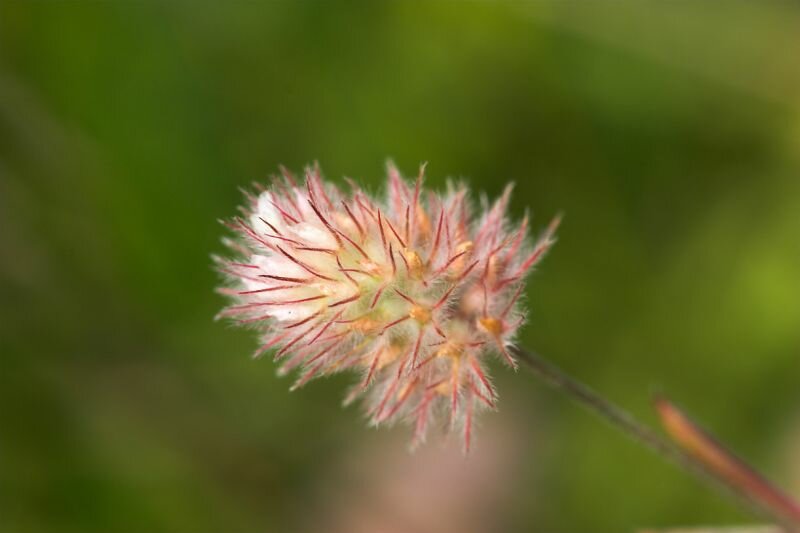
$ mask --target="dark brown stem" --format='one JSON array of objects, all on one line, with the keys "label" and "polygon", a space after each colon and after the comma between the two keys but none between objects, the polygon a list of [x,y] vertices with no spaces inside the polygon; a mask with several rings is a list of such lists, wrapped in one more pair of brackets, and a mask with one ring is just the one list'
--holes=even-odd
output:
[{"label": "dark brown stem", "polygon": [[508,350],[531,371],[551,386],[564,392],[583,407],[598,416],[630,438],[695,476],[715,489],[734,496],[760,515],[768,517],[792,531],[800,531],[800,520],[795,516],[790,516],[766,502],[754,499],[752,494],[745,492],[730,479],[722,476],[699,458],[688,453],[671,441],[666,439],[625,410],[599,394],[590,387],[567,374],[555,365],[533,352],[516,347],[512,347]]}]

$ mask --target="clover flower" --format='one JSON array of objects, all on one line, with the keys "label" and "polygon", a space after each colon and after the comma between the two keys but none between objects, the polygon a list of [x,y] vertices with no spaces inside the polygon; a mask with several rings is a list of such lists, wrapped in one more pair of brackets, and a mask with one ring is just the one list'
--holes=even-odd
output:
[{"label": "clover flower", "polygon": [[482,197],[480,216],[473,217],[466,187],[450,183],[444,196],[422,188],[424,164],[414,184],[407,183],[390,163],[385,201],[372,198],[351,181],[349,195],[323,180],[318,166],[306,169],[303,186],[285,169],[281,168],[282,178],[273,178],[270,188],[258,187],[255,195],[248,193],[244,215],[226,223],[238,236],[224,241],[238,256],[234,260],[215,259],[230,283],[219,291],[233,299],[233,304],[219,314],[259,328],[262,343],[254,355],[258,356],[272,349],[281,375],[300,368],[293,390],[318,376],[349,370],[360,372],[360,379],[347,396],[345,404],[362,396],[372,425],[408,419],[414,426],[414,444],[423,440],[429,427],[438,419],[463,434],[465,450],[469,450],[474,414],[479,409],[494,409],[498,396],[485,370],[488,357],[497,354],[515,369],[517,364],[508,349],[525,317],[518,303],[527,274],[553,244],[557,218],[534,245],[529,244],[527,216],[513,229],[506,218],[511,186],[492,206]]}]

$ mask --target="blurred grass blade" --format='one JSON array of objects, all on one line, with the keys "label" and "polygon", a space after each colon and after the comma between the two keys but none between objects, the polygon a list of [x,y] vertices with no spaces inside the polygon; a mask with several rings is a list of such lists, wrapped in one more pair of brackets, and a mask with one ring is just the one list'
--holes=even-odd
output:
[{"label": "blurred grass blade", "polygon": [[512,346],[510,351],[531,371],[550,385],[564,392],[585,408],[607,422],[627,436],[692,474],[711,488],[733,497],[755,513],[774,520],[789,531],[800,531],[800,507],[788,497],[769,484],[765,479],[724,449],[693,423],[679,410],[664,399],[656,399],[656,407],[672,440],[667,439],[585,384],[575,379],[535,352]]},{"label": "blurred grass blade", "polygon": [[684,413],[667,399],[660,397],[655,400],[655,406],[665,429],[672,439],[688,454],[703,465],[707,471],[733,490],[737,492],[772,514],[776,514],[800,528],[800,504],[775,486],[762,475],[728,450],[712,436],[696,424]]}]

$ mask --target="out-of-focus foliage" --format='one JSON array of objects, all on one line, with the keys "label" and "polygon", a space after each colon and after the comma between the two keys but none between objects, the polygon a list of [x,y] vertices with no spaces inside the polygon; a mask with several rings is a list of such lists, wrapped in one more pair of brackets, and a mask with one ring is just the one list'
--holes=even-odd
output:
[{"label": "out-of-focus foliage", "polygon": [[[431,186],[442,186],[446,176],[462,176],[472,187],[496,196],[508,179],[517,181],[512,208],[518,216],[530,208],[540,229],[560,209],[566,213],[558,244],[529,284],[530,321],[522,340],[650,421],[649,393],[663,390],[777,479],[799,490],[797,453],[800,359],[800,7],[789,2],[723,3],[234,2],[6,2],[0,3],[0,528],[4,531],[325,531],[324,489],[356,449],[372,447],[370,464],[380,465],[385,434],[363,428],[358,413],[337,403],[348,378],[329,379],[290,394],[269,360],[252,362],[253,336],[210,320],[221,305],[208,254],[221,251],[219,218],[231,216],[240,200],[239,188],[285,164],[296,169],[316,158],[331,179],[349,175],[375,188],[389,156],[410,174],[427,159]],[[517,454],[498,512],[487,520],[495,531],[624,531],[640,527],[743,521],[746,515],[536,383],[527,374],[498,369],[502,413],[485,417],[507,420]],[[488,421],[475,446],[492,440]],[[405,531],[442,531],[420,522]]]}]

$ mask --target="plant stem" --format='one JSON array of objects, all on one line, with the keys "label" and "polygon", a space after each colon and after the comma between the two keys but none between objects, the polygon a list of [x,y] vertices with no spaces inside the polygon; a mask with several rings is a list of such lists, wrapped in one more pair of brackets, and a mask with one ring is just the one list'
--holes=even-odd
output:
[{"label": "plant stem", "polygon": [[732,495],[760,515],[768,517],[792,531],[798,531],[800,526],[796,520],[777,509],[742,493],[741,488],[711,469],[705,464],[656,432],[648,426],[638,420],[627,411],[599,394],[590,387],[567,374],[555,365],[534,352],[511,346],[509,350],[531,371],[551,386],[564,392],[583,407],[596,415],[632,439],[698,478],[718,491]]}]

